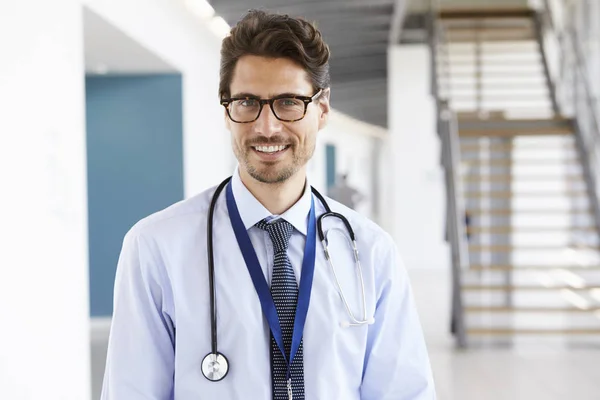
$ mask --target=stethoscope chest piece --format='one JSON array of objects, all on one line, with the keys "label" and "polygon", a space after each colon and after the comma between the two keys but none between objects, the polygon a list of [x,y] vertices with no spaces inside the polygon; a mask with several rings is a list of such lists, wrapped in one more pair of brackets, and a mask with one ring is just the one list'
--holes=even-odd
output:
[{"label": "stethoscope chest piece", "polygon": [[222,380],[227,374],[229,369],[229,365],[227,359],[223,354],[219,353],[210,353],[205,356],[202,362],[202,372],[205,377],[209,380],[215,382]]}]

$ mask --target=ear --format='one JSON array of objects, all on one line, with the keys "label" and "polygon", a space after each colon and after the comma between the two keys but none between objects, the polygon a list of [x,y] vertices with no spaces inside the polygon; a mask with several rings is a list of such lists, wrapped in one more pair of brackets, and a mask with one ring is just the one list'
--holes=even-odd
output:
[{"label": "ear", "polygon": [[331,110],[330,103],[330,99],[331,89],[326,87],[321,95],[318,100],[319,112],[319,130],[323,129],[327,124],[329,116]]}]

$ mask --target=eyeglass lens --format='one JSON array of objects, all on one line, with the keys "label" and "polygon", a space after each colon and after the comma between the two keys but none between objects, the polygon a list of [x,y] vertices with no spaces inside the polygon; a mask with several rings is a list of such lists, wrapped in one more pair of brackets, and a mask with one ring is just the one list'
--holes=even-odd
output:
[{"label": "eyeglass lens", "polygon": [[[281,120],[290,121],[302,119],[304,115],[306,106],[304,101],[294,98],[281,98],[275,100],[273,103],[273,110],[276,117]],[[245,99],[241,100],[236,100],[229,104],[229,112],[232,119],[239,122],[249,122],[257,119],[258,116],[261,111],[260,101],[256,99]]]}]

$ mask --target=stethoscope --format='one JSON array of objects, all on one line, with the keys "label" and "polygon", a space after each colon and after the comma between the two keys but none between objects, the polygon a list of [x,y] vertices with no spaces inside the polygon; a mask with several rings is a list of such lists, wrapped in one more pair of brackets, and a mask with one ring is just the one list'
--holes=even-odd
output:
[{"label": "stethoscope", "polygon": [[[366,297],[363,275],[354,231],[346,218],[341,214],[332,211],[324,198],[315,188],[311,187],[312,192],[319,200],[327,211],[317,218],[317,232],[324,249],[325,257],[333,272],[334,278],[338,291],[350,320],[339,323],[343,327],[358,326],[374,323],[374,318],[367,318]],[[338,279],[335,268],[330,255],[327,236],[323,233],[322,224],[323,220],[328,217],[339,218],[344,224],[349,237],[349,241],[353,250],[356,271],[360,282],[362,298],[362,305],[363,319],[357,319],[350,308]],[[213,242],[213,218],[217,200],[220,194],[231,179],[230,176],[218,186],[212,198],[208,214],[207,233],[207,242],[208,264],[210,298],[211,318],[211,353],[205,356],[202,362],[202,373],[209,380],[215,382],[222,380],[227,374],[229,370],[229,363],[227,358],[217,350],[217,320],[216,293]],[[328,231],[340,230],[338,227]]]}]

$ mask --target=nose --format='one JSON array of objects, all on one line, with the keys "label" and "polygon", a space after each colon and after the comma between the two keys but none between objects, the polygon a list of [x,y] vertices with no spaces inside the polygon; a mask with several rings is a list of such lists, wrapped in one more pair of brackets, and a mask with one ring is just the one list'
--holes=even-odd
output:
[{"label": "nose", "polygon": [[282,128],[282,123],[275,116],[272,110],[268,104],[265,104],[262,110],[258,119],[254,123],[254,128],[256,132],[265,136],[269,137],[281,132]]}]

